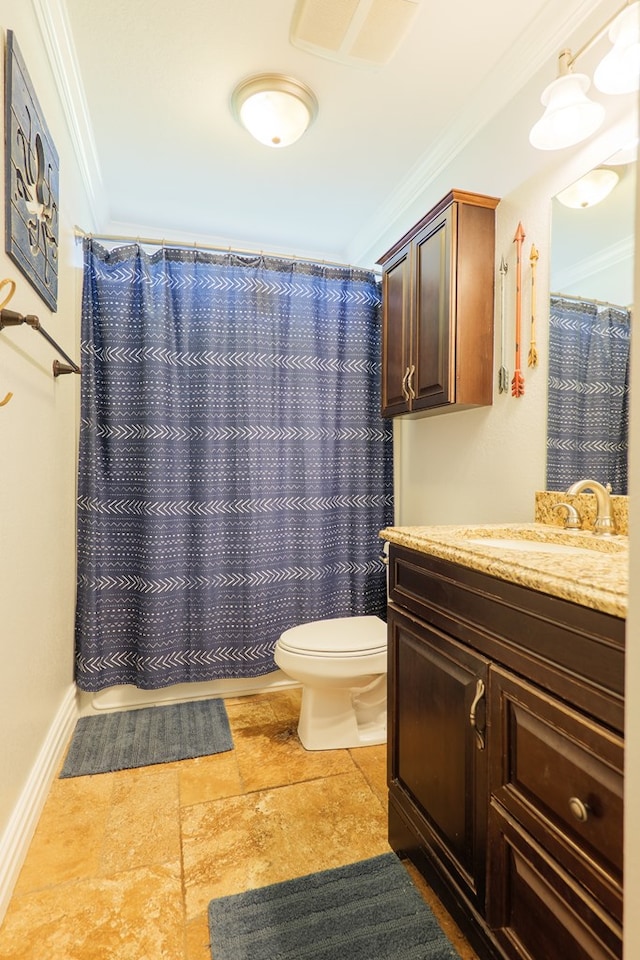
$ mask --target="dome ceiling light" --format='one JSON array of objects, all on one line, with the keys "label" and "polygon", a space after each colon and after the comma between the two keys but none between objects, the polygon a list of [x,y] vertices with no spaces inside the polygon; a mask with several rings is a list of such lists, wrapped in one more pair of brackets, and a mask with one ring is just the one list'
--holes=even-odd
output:
[{"label": "dome ceiling light", "polygon": [[231,99],[232,112],[236,118],[255,139],[268,146],[278,148],[293,144],[302,136],[318,112],[318,103],[311,89],[298,80],[278,74],[262,74],[242,80],[233,91]]},{"label": "dome ceiling light", "polygon": [[590,171],[566,189],[557,194],[557,199],[565,206],[576,209],[582,209],[594,206],[602,201],[612,192],[619,180],[619,174],[615,171],[601,166]]}]

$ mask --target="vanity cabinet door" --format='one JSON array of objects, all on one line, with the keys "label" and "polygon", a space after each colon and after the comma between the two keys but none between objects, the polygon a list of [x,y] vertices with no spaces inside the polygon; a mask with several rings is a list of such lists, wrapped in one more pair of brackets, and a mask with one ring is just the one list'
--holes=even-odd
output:
[{"label": "vanity cabinet door", "polygon": [[[394,809],[422,852],[473,903],[483,910],[486,850],[487,782],[485,700],[488,671],[487,661],[439,631],[389,607],[389,769],[391,818]],[[395,838],[393,825],[390,829],[390,843],[399,853],[404,846],[401,829]]]},{"label": "vanity cabinet door", "polygon": [[455,400],[455,330],[452,307],[452,247],[457,207],[455,203],[420,232],[414,240],[416,314],[412,355],[414,368],[411,384],[413,389],[412,410],[419,410],[450,403]]},{"label": "vanity cabinet door", "polygon": [[411,360],[413,329],[413,315],[411,273],[411,244],[407,245],[397,253],[386,267],[383,278],[382,379],[381,399],[383,416],[393,416],[410,411],[410,395],[408,387]]},{"label": "vanity cabinet door", "polygon": [[451,305],[450,286],[451,264],[451,224],[455,208],[449,207],[443,214],[417,234],[413,241],[397,252],[385,268],[383,279],[382,396],[382,416],[391,416],[451,402],[455,382],[451,364]]}]

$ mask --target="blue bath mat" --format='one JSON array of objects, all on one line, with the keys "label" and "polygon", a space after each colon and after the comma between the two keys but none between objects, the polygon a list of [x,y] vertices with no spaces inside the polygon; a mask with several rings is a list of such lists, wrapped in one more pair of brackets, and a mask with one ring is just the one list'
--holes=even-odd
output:
[{"label": "blue bath mat", "polygon": [[208,905],[212,960],[366,960],[460,960],[459,955],[444,933],[430,908],[424,901],[396,855],[390,853],[349,865],[211,901]]},{"label": "blue bath mat", "polygon": [[231,750],[233,746],[226,709],[222,699],[210,699],[80,718],[77,723],[60,777],[67,778],[146,766],[214,754]]}]

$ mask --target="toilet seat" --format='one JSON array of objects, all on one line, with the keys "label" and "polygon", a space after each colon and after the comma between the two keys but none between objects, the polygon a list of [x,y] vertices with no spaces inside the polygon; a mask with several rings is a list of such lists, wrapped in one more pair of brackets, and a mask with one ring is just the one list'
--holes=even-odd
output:
[{"label": "toilet seat", "polygon": [[369,657],[377,653],[385,653],[387,646],[387,624],[377,616],[356,616],[317,621],[299,625],[283,632],[278,641],[278,646],[294,654],[317,657],[348,658]]}]

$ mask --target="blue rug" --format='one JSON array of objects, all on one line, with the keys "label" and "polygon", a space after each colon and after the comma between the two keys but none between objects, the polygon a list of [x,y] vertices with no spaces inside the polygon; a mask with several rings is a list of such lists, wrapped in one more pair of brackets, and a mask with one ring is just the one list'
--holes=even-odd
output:
[{"label": "blue rug", "polygon": [[390,853],[349,865],[211,901],[209,905],[209,923],[212,960],[356,960],[460,960],[459,955],[445,935],[430,908],[424,901],[396,855]]},{"label": "blue rug", "polygon": [[231,750],[233,746],[225,705],[222,699],[210,699],[79,718],[60,777],[68,778],[134,768],[214,754]]}]

